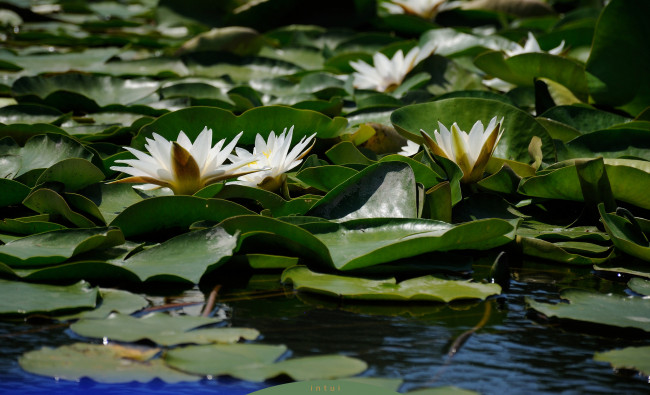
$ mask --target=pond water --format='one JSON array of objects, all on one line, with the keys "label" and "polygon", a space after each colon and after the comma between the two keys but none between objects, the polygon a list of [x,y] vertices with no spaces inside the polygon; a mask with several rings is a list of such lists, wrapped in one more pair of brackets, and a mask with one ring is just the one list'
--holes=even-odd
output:
[{"label": "pond water", "polygon": [[[246,288],[224,288],[218,306],[228,317],[228,324],[257,328],[262,334],[259,343],[288,345],[290,356],[304,356],[331,353],[339,353],[363,359],[370,367],[362,376],[403,379],[400,393],[422,388],[452,385],[486,394],[541,393],[588,394],[647,394],[650,390],[647,376],[614,372],[608,363],[597,362],[592,359],[595,352],[635,345],[647,345],[647,338],[633,338],[614,328],[596,332],[588,326],[575,327],[555,325],[533,319],[526,309],[524,298],[530,296],[541,301],[558,302],[560,289],[576,287],[606,292],[623,293],[625,284],[595,277],[589,268],[562,267],[528,262],[513,270],[511,289],[500,297],[483,303],[394,305],[340,303],[336,300],[291,293],[279,285],[279,274],[254,275]],[[17,359],[24,352],[46,346],[52,347],[81,340],[64,326],[49,322],[32,323],[0,321],[0,393],[73,393],[116,394],[126,392],[140,394],[246,394],[277,383],[249,383],[228,378],[206,379],[197,383],[167,384],[160,381],[144,384],[106,385],[86,380],[79,382],[59,381],[26,373],[18,366]],[[452,357],[447,356],[455,339],[478,324],[487,315],[487,322],[467,339]],[[489,265],[474,264],[474,279],[484,278]],[[196,298],[197,290],[186,293],[174,301]]]}]

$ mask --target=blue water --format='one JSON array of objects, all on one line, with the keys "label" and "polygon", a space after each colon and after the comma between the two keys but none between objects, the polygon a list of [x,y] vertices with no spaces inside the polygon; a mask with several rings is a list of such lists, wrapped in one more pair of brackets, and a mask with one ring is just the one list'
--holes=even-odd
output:
[{"label": "blue water", "polygon": [[[607,331],[593,332],[584,327],[556,326],[530,319],[524,304],[524,296],[533,296],[536,300],[558,302],[560,288],[579,287],[605,292],[623,293],[625,286],[595,277],[589,269],[563,268],[551,265],[528,265],[515,270],[511,288],[503,297],[483,303],[440,305],[354,305],[289,293],[283,296],[276,277],[261,277],[261,281],[253,281],[246,291],[234,289],[226,290],[222,297],[231,315],[229,320],[232,325],[254,327],[262,333],[261,342],[271,344],[286,344],[291,351],[286,357],[339,353],[363,359],[370,367],[362,376],[397,378],[403,379],[400,392],[429,387],[452,385],[486,394],[529,394],[533,393],[592,394],[650,394],[649,378],[634,374],[617,374],[609,364],[592,360],[594,352],[624,347],[650,344],[650,337],[628,338],[616,328]],[[60,381],[27,373],[18,366],[17,359],[24,352],[47,346],[53,347],[78,341],[64,326],[27,333],[48,324],[0,322],[0,342],[2,349],[0,360],[0,393],[68,394],[81,393],[104,394],[247,394],[279,382],[250,383],[228,378],[208,379],[195,383],[167,384],[161,381],[144,384],[107,385],[85,380],[78,382]],[[487,324],[471,336],[451,359],[447,358],[449,347],[457,337],[477,324],[485,313],[487,302],[491,310]],[[258,293],[240,295],[259,286]]]}]

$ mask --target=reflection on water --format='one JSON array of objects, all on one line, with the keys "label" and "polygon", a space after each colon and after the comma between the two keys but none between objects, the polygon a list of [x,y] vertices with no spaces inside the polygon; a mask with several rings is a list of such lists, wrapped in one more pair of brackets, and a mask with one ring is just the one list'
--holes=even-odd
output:
[{"label": "reflection on water", "polygon": [[[228,308],[228,319],[233,326],[254,327],[262,333],[261,343],[288,345],[292,356],[305,356],[328,353],[339,353],[363,359],[370,365],[364,376],[402,378],[401,392],[427,387],[453,385],[487,394],[577,393],[648,393],[650,386],[642,377],[616,375],[607,363],[592,361],[594,352],[634,345],[647,345],[647,338],[633,340],[617,338],[615,329],[607,336],[583,333],[534,321],[526,317],[524,297],[529,296],[542,301],[557,301],[560,288],[577,287],[607,292],[622,292],[623,286],[593,276],[589,269],[527,264],[513,270],[515,279],[509,292],[501,298],[479,303],[394,305],[358,304],[288,292],[277,283],[278,276],[254,276],[246,289],[225,289],[221,297],[222,308]],[[22,372],[16,360],[23,352],[45,346],[55,346],[77,341],[65,327],[55,326],[43,331],[33,331],[43,326],[12,322],[0,322],[2,353],[0,360],[0,393],[87,393],[112,394],[124,393],[189,394],[248,394],[273,383],[258,384],[223,378],[192,383],[170,385],[159,381],[147,384],[107,385],[84,380],[78,383],[52,380]],[[469,338],[452,358],[446,357],[453,341],[476,325],[485,313],[485,302],[490,304],[490,315],[486,324]],[[196,300],[196,293],[189,292],[188,299]]]}]

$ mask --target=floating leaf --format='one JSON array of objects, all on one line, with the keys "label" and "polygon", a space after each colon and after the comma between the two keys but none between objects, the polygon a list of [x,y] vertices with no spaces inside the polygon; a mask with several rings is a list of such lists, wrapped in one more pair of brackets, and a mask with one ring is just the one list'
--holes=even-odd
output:
[{"label": "floating leaf", "polygon": [[317,137],[326,139],[338,136],[346,126],[347,122],[344,118],[338,117],[333,119],[319,113],[308,110],[302,110],[281,106],[266,106],[249,110],[238,116],[233,115],[230,111],[209,107],[194,107],[177,111],[161,116],[153,122],[143,127],[133,141],[133,148],[142,149],[145,143],[145,138],[151,137],[154,132],[164,137],[170,141],[176,140],[181,129],[193,141],[206,126],[213,129],[213,144],[220,140],[225,138],[229,141],[242,131],[245,131],[239,141],[239,145],[252,145],[257,133],[261,133],[265,139],[272,130],[279,134],[286,128],[294,127],[293,142],[297,143],[302,137],[316,133]]},{"label": "floating leaf", "polygon": [[170,383],[198,381],[200,377],[183,373],[168,367],[160,359],[151,359],[160,349],[127,347],[118,345],[100,345],[76,343],[55,348],[44,348],[23,354],[19,359],[20,366],[28,372],[60,379],[78,381],[85,377],[101,383],[128,383],[133,381],[145,383],[157,379]]},{"label": "floating leaf", "polygon": [[63,197],[51,189],[46,188],[42,188],[34,191],[23,201],[23,205],[39,213],[62,217],[70,223],[78,227],[85,228],[95,227],[95,223],[84,216],[72,210]]},{"label": "floating leaf", "polygon": [[[650,208],[650,197],[646,192],[650,184],[650,166],[644,161],[621,159],[604,159],[605,167],[614,197],[617,200],[633,204],[646,209]],[[519,193],[529,196],[578,201],[584,201],[575,165],[575,160],[560,162],[546,169],[545,173],[523,180],[519,186]]]},{"label": "floating leaf", "polygon": [[36,183],[38,185],[48,182],[59,182],[63,184],[67,192],[75,191],[104,180],[104,175],[101,170],[85,159],[77,158],[68,158],[56,163],[44,171],[39,177]]},{"label": "floating leaf", "polygon": [[329,191],[359,172],[348,167],[327,165],[327,166],[310,167],[300,171],[296,176],[296,178],[310,186],[326,192]]},{"label": "floating leaf", "polygon": [[21,235],[29,235],[46,232],[59,229],[64,229],[65,226],[51,222],[47,222],[50,216],[47,214],[36,215],[36,216],[16,218],[6,218],[0,222],[0,231]]},{"label": "floating leaf", "polygon": [[287,351],[286,345],[240,344],[229,344],[227,345],[190,346],[169,350],[165,355],[164,360],[171,367],[196,374],[213,376],[230,374],[236,370],[248,367],[254,368],[271,364]]},{"label": "floating leaf", "polygon": [[284,270],[281,282],[293,284],[294,289],[300,291],[313,292],[333,297],[339,297],[352,300],[372,300],[410,302],[423,301],[447,303],[454,300],[473,299],[483,299],[501,292],[501,287],[497,284],[488,284],[472,283],[468,281],[446,280],[431,276],[419,277],[398,282],[393,278],[382,280],[371,280],[362,278],[316,273],[303,266],[297,266]]},{"label": "floating leaf", "polygon": [[648,296],[650,296],[650,280],[644,280],[640,278],[632,278],[628,283],[628,287],[633,291],[640,294]]},{"label": "floating leaf", "polygon": [[[0,188],[2,189],[2,193],[0,196],[0,207],[4,207],[17,204],[22,202],[28,195],[30,191],[30,188],[23,184],[19,182],[5,178],[0,178]],[[0,157],[0,163],[3,161]]]},{"label": "floating leaf", "polygon": [[217,318],[184,316],[172,316],[161,313],[151,313],[139,318],[123,314],[113,314],[104,319],[82,319],[72,324],[70,329],[82,336],[94,338],[105,338],[112,341],[127,342],[136,342],[146,339],[163,346],[169,346],[190,343],[198,344],[221,343],[235,343],[241,338],[248,340],[253,340],[259,336],[259,332],[249,328],[237,328],[233,327],[196,329],[203,326],[217,323],[222,320]]},{"label": "floating leaf", "polygon": [[612,126],[625,123],[631,121],[631,119],[620,115],[591,108],[582,106],[556,106],[541,114],[541,117],[549,118],[567,125],[583,133],[589,133],[608,128]]},{"label": "floating leaf", "polygon": [[502,52],[493,51],[481,54],[473,61],[477,66],[488,74],[516,85],[533,87],[535,78],[545,78],[558,83],[569,89],[580,101],[586,101],[588,93],[587,82],[583,66],[579,62],[545,53],[524,53],[507,58]]},{"label": "floating leaf", "polygon": [[615,246],[624,252],[636,257],[645,261],[650,261],[650,243],[641,230],[636,222],[630,222],[630,220],[618,215],[607,213],[603,204],[600,204],[598,207],[603,224],[606,230]]},{"label": "floating leaf", "polygon": [[277,377],[281,375],[285,375],[297,381],[313,380],[336,379],[352,376],[363,372],[369,367],[364,361],[346,356],[342,355],[321,355],[309,357],[293,358],[272,364],[260,366],[247,366],[236,368],[229,373],[232,376],[249,381],[257,382],[261,382],[269,378]]},{"label": "floating leaf", "polygon": [[68,310],[83,309],[91,309],[95,307],[98,295],[98,288],[90,288],[87,283],[83,282],[68,286],[59,286],[35,284],[4,280],[0,279],[0,314],[23,315],[37,313],[55,313]]},{"label": "floating leaf", "polygon": [[306,215],[341,221],[363,218],[389,217],[394,218],[417,218],[415,178],[411,166],[400,162],[386,162],[372,165],[338,185],[320,200],[316,204]]},{"label": "floating leaf", "polygon": [[83,319],[95,319],[102,320],[108,317],[111,313],[132,314],[148,306],[149,304],[148,300],[141,296],[130,292],[116,289],[100,289],[101,301],[99,305],[94,309],[89,311],[84,311],[73,315],[61,317],[56,317],[60,320]]},{"label": "floating leaf", "polygon": [[45,266],[60,263],[76,255],[98,248],[106,248],[124,243],[124,237],[118,228],[107,228],[77,229],[63,229],[47,232],[25,237],[0,246],[0,259],[11,266]]},{"label": "floating leaf", "polygon": [[204,273],[224,263],[235,251],[238,241],[237,233],[230,234],[220,227],[212,228],[194,231],[171,238],[160,244],[133,255],[124,261],[120,265],[136,274],[141,281],[152,280],[161,280],[167,278],[180,279],[197,284]]},{"label": "floating leaf", "polygon": [[111,222],[111,226],[116,226],[121,228],[126,238],[164,231],[186,231],[191,224],[199,220],[208,220],[219,222],[227,218],[238,215],[254,214],[253,212],[235,203],[219,199],[203,199],[198,197],[177,195],[179,196],[164,196],[147,199],[134,204],[125,209]]},{"label": "floating leaf", "polygon": [[326,222],[305,224],[301,226],[310,232],[326,246],[330,253],[332,265],[339,270],[349,270],[362,268],[435,251],[448,251],[466,249],[484,250],[503,245],[513,240],[516,224],[500,219],[486,219],[455,225],[433,220],[394,218],[364,218],[338,223]]},{"label": "floating leaf", "polygon": [[603,10],[597,23],[590,55],[586,65],[590,93],[596,102],[602,105],[622,108],[634,116],[638,114],[650,105],[650,79],[642,66],[650,61],[650,55],[647,50],[647,38],[648,29],[643,16],[650,14],[650,4],[643,2],[636,2],[629,0],[621,0],[609,3]]},{"label": "floating leaf", "polygon": [[650,376],[650,346],[643,347],[631,347],[603,352],[596,352],[593,359],[597,361],[609,362],[614,369],[621,370],[619,369],[635,370],[646,376]]},{"label": "floating leaf", "polygon": [[570,289],[562,292],[561,297],[570,303],[551,304],[538,302],[526,297],[526,302],[529,307],[546,316],[577,321],[581,321],[625,328],[635,328],[650,332],[650,301],[641,298],[625,297],[609,294],[602,294],[575,289]]},{"label": "floating leaf", "polygon": [[126,105],[133,104],[155,92],[159,87],[159,82],[147,79],[123,79],[114,77],[75,73],[68,73],[56,75],[46,76],[24,77],[17,80],[12,87],[13,93],[19,102],[29,97],[32,101],[37,100],[45,104],[65,111],[76,110],[96,111],[103,107],[113,104],[121,104]]},{"label": "floating leaf", "polygon": [[[609,247],[602,247],[595,244],[580,242],[558,242],[554,243],[540,239],[523,237],[520,242],[523,254],[528,256],[564,263],[580,265],[602,264],[611,258],[613,254]],[[591,254],[601,254],[599,257],[589,256]],[[610,252],[607,256],[602,256],[604,252]]]},{"label": "floating leaf", "polygon": [[[64,159],[71,158],[81,158],[89,160],[93,157],[93,153],[88,150],[75,140],[67,136],[55,134],[49,134],[35,136],[29,139],[23,148],[13,144],[4,144],[0,145],[0,175],[4,178],[15,178],[37,169],[43,169],[48,168]],[[8,156],[15,158],[17,162],[5,162]]]}]

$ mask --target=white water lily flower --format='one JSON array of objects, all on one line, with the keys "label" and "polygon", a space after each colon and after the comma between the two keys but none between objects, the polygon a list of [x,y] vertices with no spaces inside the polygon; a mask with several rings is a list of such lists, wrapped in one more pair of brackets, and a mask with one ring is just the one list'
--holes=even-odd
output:
[{"label": "white water lily flower", "polygon": [[[505,49],[504,51],[508,57],[519,55],[525,53],[542,53],[544,52],[540,47],[532,32],[528,32],[528,38],[524,46],[515,43],[513,49]],[[497,78],[490,78],[492,79],[483,80],[483,84],[493,89],[503,92],[506,92],[517,86],[515,85]],[[563,51],[565,42],[563,40],[559,46],[548,51],[549,54],[554,55],[558,55]]]},{"label": "white water lily flower", "polygon": [[[398,6],[404,13],[419,16],[426,19],[432,19],[438,13],[440,6],[447,0],[392,0],[389,4]],[[388,5],[389,12],[392,8]]]},{"label": "white water lily flower", "polygon": [[361,60],[350,62],[350,66],[357,71],[353,74],[355,88],[374,90],[381,92],[391,92],[397,88],[402,82],[407,74],[418,64],[432,53],[434,49],[434,43],[432,41],[423,48],[417,47],[412,48],[405,56],[402,50],[398,50],[391,60],[382,53],[378,52],[373,57],[374,67]]},{"label": "white water lily flower", "polygon": [[311,147],[306,148],[309,144],[313,146],[315,133],[308,137],[304,137],[290,150],[294,126],[291,126],[287,134],[287,128],[278,137],[272,130],[266,142],[260,134],[256,135],[253,153],[239,147],[235,148],[235,155],[230,156],[231,161],[249,161],[248,165],[241,169],[255,171],[240,177],[230,184],[236,184],[257,187],[272,191],[278,190],[286,178],[284,173],[294,168],[302,162],[302,158],[310,151]]},{"label": "white water lily flower", "polygon": [[120,160],[115,161],[129,166],[112,166],[110,169],[132,175],[126,178],[114,181],[118,183],[144,183],[136,187],[145,190],[163,187],[169,188],[176,194],[186,194],[190,195],[202,188],[215,182],[245,174],[251,170],[236,171],[256,159],[251,158],[223,165],[243,133],[239,133],[224,149],[225,139],[221,140],[212,148],[212,130],[205,127],[193,144],[183,131],[180,132],[177,141],[172,142],[153,132],[153,139],[147,138],[145,146],[149,154],[137,150],[130,147],[124,147],[138,159]]},{"label": "white water lily flower", "polygon": [[[524,46],[518,45],[520,44],[515,44],[516,48],[509,50],[505,50],[506,55],[510,57],[525,53],[540,53],[544,52],[540,47],[536,39],[532,33],[528,31],[528,37],[526,42]],[[548,51],[549,54],[556,55],[560,54],[564,48],[565,41],[563,40],[559,46]]]},{"label": "white water lily flower", "polygon": [[414,155],[418,152],[420,148],[420,144],[414,142],[410,140],[406,140],[406,145],[401,147],[401,151],[397,153],[397,154],[410,157]]},{"label": "white water lily flower", "polygon": [[480,181],[488,161],[504,131],[501,127],[503,123],[503,117],[498,123],[495,115],[485,128],[480,120],[475,123],[469,133],[460,130],[459,126],[455,122],[451,127],[451,133],[442,123],[438,122],[440,131],[434,131],[435,141],[424,130],[420,130],[426,144],[433,154],[444,157],[456,163],[463,172],[462,182],[468,183]]}]

